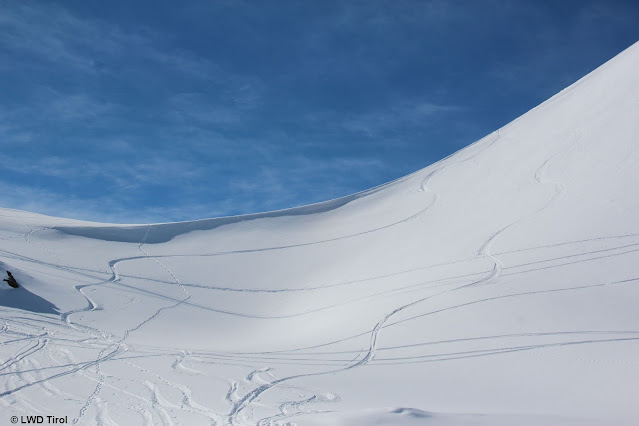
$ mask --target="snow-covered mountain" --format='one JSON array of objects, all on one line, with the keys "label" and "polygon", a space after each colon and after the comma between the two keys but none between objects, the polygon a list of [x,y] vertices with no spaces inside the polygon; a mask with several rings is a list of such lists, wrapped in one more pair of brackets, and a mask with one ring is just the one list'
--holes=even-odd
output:
[{"label": "snow-covered mountain", "polygon": [[11,415],[67,416],[68,423],[116,425],[152,424],[457,425],[639,425],[639,183],[639,44],[634,45],[595,71],[511,123],[449,157],[401,179],[355,195],[315,205],[268,213],[181,223],[124,226],[84,222],[0,209],[0,274],[11,270],[22,287],[16,290],[0,284],[0,422],[7,424]]}]

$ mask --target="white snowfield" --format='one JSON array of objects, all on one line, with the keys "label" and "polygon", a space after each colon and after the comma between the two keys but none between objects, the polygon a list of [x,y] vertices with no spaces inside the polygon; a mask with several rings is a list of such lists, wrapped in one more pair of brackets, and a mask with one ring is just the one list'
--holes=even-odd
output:
[{"label": "white snowfield", "polygon": [[634,45],[606,64],[520,118],[440,162],[391,183],[343,199],[271,213],[179,223],[143,225],[111,225],[55,218],[9,209],[0,209],[0,274],[9,269],[23,288],[0,287],[0,424],[9,424],[10,416],[67,416],[68,424],[135,425],[639,425],[639,44]]}]

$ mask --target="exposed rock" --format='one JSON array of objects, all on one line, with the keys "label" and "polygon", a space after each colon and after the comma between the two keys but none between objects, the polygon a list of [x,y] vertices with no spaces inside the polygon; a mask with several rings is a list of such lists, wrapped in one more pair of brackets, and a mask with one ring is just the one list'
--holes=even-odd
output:
[{"label": "exposed rock", "polygon": [[7,270],[6,273],[7,271],[8,278],[2,280],[8,283],[8,285],[12,287],[13,288],[18,288],[20,287],[18,283],[13,276],[11,272]]}]

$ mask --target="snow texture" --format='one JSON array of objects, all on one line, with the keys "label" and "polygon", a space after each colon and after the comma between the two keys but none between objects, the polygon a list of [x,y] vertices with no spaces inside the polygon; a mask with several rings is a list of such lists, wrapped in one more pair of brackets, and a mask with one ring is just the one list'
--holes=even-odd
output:
[{"label": "snow texture", "polygon": [[0,275],[10,270],[23,287],[0,286],[0,423],[11,415],[67,415],[71,424],[130,425],[286,425],[639,425],[639,196],[639,47],[639,43],[518,119],[451,156],[399,180],[341,199],[277,212],[188,222],[144,225],[109,225],[50,217],[0,208]]}]

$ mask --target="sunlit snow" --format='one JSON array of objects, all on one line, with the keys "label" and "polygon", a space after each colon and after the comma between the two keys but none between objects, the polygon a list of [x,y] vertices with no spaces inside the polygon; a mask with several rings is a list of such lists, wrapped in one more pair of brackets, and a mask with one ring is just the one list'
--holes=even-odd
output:
[{"label": "sunlit snow", "polygon": [[365,425],[639,425],[639,86],[639,47],[638,43],[603,66],[518,119],[451,156],[397,181],[345,198],[279,212],[179,223],[126,226],[81,222],[0,208],[0,275],[12,271],[22,288],[0,287],[0,423],[7,423],[10,416],[46,415],[67,416],[72,424]]}]

